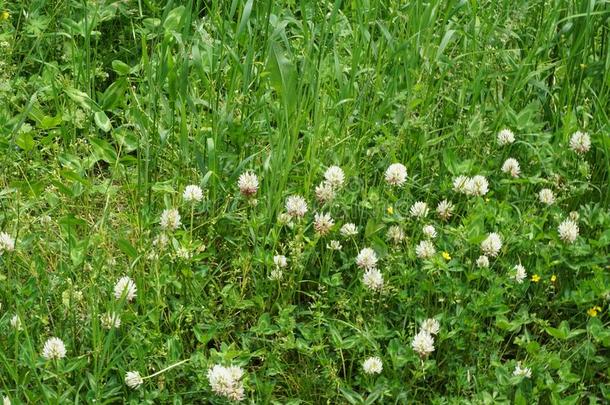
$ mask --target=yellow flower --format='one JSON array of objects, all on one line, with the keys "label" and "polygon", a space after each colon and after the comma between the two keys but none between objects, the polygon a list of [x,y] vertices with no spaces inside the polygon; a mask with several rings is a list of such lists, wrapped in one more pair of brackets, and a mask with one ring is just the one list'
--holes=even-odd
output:
[{"label": "yellow flower", "polygon": [[5,10],[0,13],[0,20],[8,20],[10,18],[10,14],[9,12]]},{"label": "yellow flower", "polygon": [[553,274],[550,279],[551,282],[555,282],[557,278],[555,274]]},{"label": "yellow flower", "polygon": [[534,274],[531,278],[531,282],[532,281],[536,283],[538,283],[539,282],[541,278],[538,274]]},{"label": "yellow flower", "polygon": [[395,212],[394,211],[392,206],[388,206],[387,208],[387,212],[390,216],[391,215]]},{"label": "yellow flower", "polygon": [[491,200],[489,198],[485,198],[485,202],[489,202]]},{"label": "yellow flower", "polygon": [[599,306],[594,306],[587,310],[587,314],[592,317],[597,317],[598,313],[599,311],[600,313],[601,309]]},{"label": "yellow flower", "polygon": [[442,252],[442,257],[447,261],[451,260],[451,258],[450,254],[446,251]]}]

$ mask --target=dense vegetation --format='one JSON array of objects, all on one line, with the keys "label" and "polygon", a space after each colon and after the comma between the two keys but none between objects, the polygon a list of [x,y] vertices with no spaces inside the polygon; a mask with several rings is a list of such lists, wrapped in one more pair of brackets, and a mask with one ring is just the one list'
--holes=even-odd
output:
[{"label": "dense vegetation", "polygon": [[610,3],[606,1],[347,0],[321,1],[0,0],[0,392],[6,403],[226,403],[236,400],[256,404],[531,403],[572,404],[610,402]]}]

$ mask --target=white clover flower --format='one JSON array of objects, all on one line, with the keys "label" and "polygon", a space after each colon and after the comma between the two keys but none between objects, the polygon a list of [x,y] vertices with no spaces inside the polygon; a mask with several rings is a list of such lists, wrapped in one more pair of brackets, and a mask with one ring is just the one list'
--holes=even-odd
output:
[{"label": "white clover flower", "polygon": [[173,231],[177,229],[181,226],[181,217],[178,210],[173,208],[171,209],[165,209],[162,213],[160,221],[160,224],[162,228],[169,231]]},{"label": "white clover flower", "polygon": [[514,133],[509,129],[505,128],[500,131],[497,135],[497,141],[500,146],[503,146],[508,144],[512,144],[515,140]]},{"label": "white clover flower", "polygon": [[304,198],[298,195],[294,195],[288,197],[285,205],[287,213],[292,217],[302,218],[308,211],[308,207],[306,202]]},{"label": "white clover flower", "polygon": [[340,189],[343,185],[345,180],[345,176],[343,170],[338,166],[330,166],[325,172],[324,177],[327,183],[331,185],[335,189]]},{"label": "white clover flower", "polygon": [[288,225],[288,226],[292,225],[291,219],[293,218],[287,213],[283,212],[278,215],[278,222],[283,225]]},{"label": "white clover flower", "polygon": [[399,163],[395,163],[390,165],[387,169],[385,173],[385,179],[388,184],[395,186],[401,186],[405,183],[407,176],[407,170],[405,166]]},{"label": "white clover flower", "polygon": [[323,182],[315,188],[315,193],[317,201],[322,204],[332,201],[335,197],[335,190],[331,184],[327,182]]},{"label": "white clover flower", "polygon": [[207,377],[212,390],[217,394],[225,397],[233,401],[242,401],[245,397],[244,389],[241,381],[240,381],[243,375],[243,370],[238,367],[227,367],[217,364],[208,370]]},{"label": "white clover flower", "polygon": [[410,214],[412,217],[419,218],[423,218],[427,216],[429,211],[427,204],[424,202],[418,201],[413,204],[410,208]]},{"label": "white clover flower", "polygon": [[577,222],[579,220],[580,216],[578,212],[576,211],[571,211],[569,214],[569,219],[575,222]]},{"label": "white clover flower", "polygon": [[400,243],[405,239],[405,235],[404,232],[400,226],[396,225],[392,225],[388,230],[387,234],[387,238],[395,244],[399,244]]},{"label": "white clover flower", "polygon": [[314,217],[314,229],[318,234],[322,236],[327,234],[331,229],[334,224],[334,221],[329,213],[316,213]]},{"label": "white clover flower", "polygon": [[169,242],[169,240],[168,236],[164,233],[160,233],[153,239],[152,244],[160,250],[162,250],[166,248]]},{"label": "white clover flower", "polygon": [[341,244],[338,240],[331,240],[327,246],[330,250],[338,251],[342,249],[342,245]]},{"label": "white clover flower", "polygon": [[10,323],[11,327],[12,327],[16,330],[22,330],[22,323],[20,317],[16,314],[11,318]]},{"label": "white clover flower", "polygon": [[466,194],[468,190],[468,183],[469,185],[471,179],[469,177],[462,175],[461,175],[453,179],[453,189],[454,191],[459,193]]},{"label": "white clover flower", "polygon": [[102,327],[109,330],[113,328],[119,328],[121,324],[121,320],[119,316],[119,315],[114,312],[107,312],[101,315],[100,316],[100,322]]},{"label": "white clover flower", "polygon": [[50,337],[45,343],[42,350],[42,357],[48,360],[59,359],[66,357],[66,350],[64,342],[60,339],[56,337]]},{"label": "white clover flower", "polygon": [[488,181],[484,176],[480,175],[476,175],[469,180],[466,186],[466,194],[470,195],[481,196],[485,195],[489,191],[488,186]]},{"label": "white clover flower", "polygon": [[421,330],[431,335],[437,335],[440,330],[440,325],[439,321],[433,318],[430,318],[423,321],[422,320],[421,326]]},{"label": "white clover flower", "polygon": [[355,236],[359,233],[358,232],[356,225],[352,223],[346,223],[341,227],[340,232],[344,237],[348,237]]},{"label": "white clover flower", "polygon": [[436,211],[439,216],[442,220],[446,220],[450,218],[453,212],[454,206],[451,202],[445,199],[439,203],[436,209]]},{"label": "white clover flower", "polygon": [[520,166],[517,160],[513,158],[508,158],[504,163],[501,168],[502,172],[510,174],[513,177],[519,177],[520,171]]},{"label": "white clover flower", "polygon": [[489,267],[489,260],[487,256],[483,255],[481,255],[476,261],[476,265],[480,268],[485,268]]},{"label": "white clover flower", "polygon": [[259,186],[259,181],[257,175],[251,172],[245,172],[240,175],[238,182],[238,187],[243,196],[250,197],[256,194]]},{"label": "white clover flower", "polygon": [[274,281],[281,280],[283,276],[283,271],[279,268],[275,267],[277,268],[272,269],[269,275],[269,279]]},{"label": "white clover flower", "polygon": [[488,237],[482,241],[480,247],[484,254],[492,257],[496,257],[500,251],[502,247],[502,237],[497,233],[493,232],[488,234]]},{"label": "white clover flower", "polygon": [[581,154],[590,151],[591,143],[589,135],[586,132],[576,131],[572,136],[570,140],[570,148],[577,153]]},{"label": "white clover flower", "polygon": [[10,252],[14,250],[15,242],[15,240],[8,234],[4,232],[0,232],[0,255],[2,255],[4,251],[5,252]]},{"label": "white clover flower", "polygon": [[201,202],[203,198],[203,192],[201,188],[199,186],[195,185],[188,185],[185,189],[183,195],[183,200],[187,202],[193,203],[194,202]]},{"label": "white clover flower", "polygon": [[552,190],[548,189],[549,188],[545,188],[541,190],[540,191],[538,195],[540,202],[547,205],[552,205],[555,201],[555,196]]},{"label": "white clover flower", "polygon": [[433,243],[427,240],[422,240],[416,247],[416,254],[418,258],[423,259],[428,259],[432,257],[433,257],[436,252],[436,251],[435,247]]},{"label": "white clover flower", "polygon": [[356,261],[357,266],[364,269],[368,270],[376,268],[377,263],[378,259],[376,254],[373,249],[367,247],[362,249],[357,256]]},{"label": "white clover flower", "polygon": [[369,269],[364,272],[362,281],[364,285],[369,289],[375,291],[380,291],[383,289],[384,281],[383,277],[381,273],[378,269],[374,268]]},{"label": "white clover flower", "polygon": [[378,357],[368,357],[363,363],[362,368],[363,366],[363,371],[367,374],[380,374],[382,371],[383,367],[382,360]]},{"label": "white clover flower", "polygon": [[132,301],[136,296],[137,289],[136,285],[132,279],[127,276],[122,276],[117,282],[114,288],[114,294],[116,299],[118,300],[125,296],[128,301]]},{"label": "white clover flower", "polygon": [[570,244],[574,243],[579,234],[579,228],[576,222],[570,219],[566,219],[559,225],[558,230],[559,235],[562,241],[566,243]]},{"label": "white clover flower", "polygon": [[10,405],[12,404],[10,398],[7,396],[3,396],[3,405]]},{"label": "white clover flower", "polygon": [[286,256],[282,255],[274,255],[273,259],[274,265],[278,268],[283,268],[287,267],[287,260]]},{"label": "white clover flower", "polygon": [[426,357],[435,350],[434,345],[434,340],[432,336],[427,331],[421,330],[413,339],[411,346],[415,352],[419,354],[419,356],[423,358]]},{"label": "white clover flower", "polygon": [[185,260],[189,260],[192,258],[193,254],[188,248],[181,246],[176,250],[176,256],[180,259]]},{"label": "white clover flower", "polygon": [[432,225],[427,225],[422,228],[422,231],[424,235],[424,236],[430,239],[432,239],[436,237],[437,235],[437,233],[434,226]]},{"label": "white clover flower", "polygon": [[513,277],[516,282],[520,284],[524,281],[527,276],[527,273],[525,267],[520,264],[519,264],[514,267],[514,273]]},{"label": "white clover flower", "polygon": [[518,362],[515,369],[513,373],[514,376],[521,377],[531,378],[531,369],[527,367],[521,367],[521,362]]},{"label": "white clover flower", "polygon": [[125,374],[125,380],[124,378],[125,383],[128,387],[133,389],[137,389],[143,384],[143,380],[139,372],[137,371],[130,371]]}]

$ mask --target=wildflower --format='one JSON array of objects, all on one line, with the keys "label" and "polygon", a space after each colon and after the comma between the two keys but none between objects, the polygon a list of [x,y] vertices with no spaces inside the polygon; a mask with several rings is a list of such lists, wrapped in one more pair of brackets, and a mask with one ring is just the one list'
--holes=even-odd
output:
[{"label": "wildflower", "polygon": [[424,202],[418,201],[411,206],[410,211],[410,215],[413,217],[417,218],[421,218],[426,217],[429,211],[426,203]]},{"label": "wildflower", "polygon": [[488,193],[488,181],[484,176],[480,175],[476,175],[467,182],[466,189],[466,194],[478,196],[482,196]]},{"label": "wildflower", "polygon": [[340,232],[344,237],[348,237],[357,235],[358,231],[356,225],[352,223],[346,223],[341,227]]},{"label": "wildflower", "polygon": [[497,233],[493,232],[488,234],[488,237],[482,241],[480,246],[485,255],[488,255],[493,257],[497,256],[502,246],[502,241],[501,236]]},{"label": "wildflower", "polygon": [[217,364],[208,370],[207,377],[213,392],[219,395],[224,396],[230,400],[235,401],[242,401],[245,397],[243,383],[240,381],[243,375],[243,369],[235,366],[227,367]]},{"label": "wildflower", "polygon": [[513,373],[514,376],[521,377],[531,378],[531,369],[527,367],[521,367],[521,363],[519,362],[518,361],[515,369]]},{"label": "wildflower", "polygon": [[433,243],[427,240],[422,240],[416,247],[416,254],[418,258],[423,259],[428,259],[432,257],[436,252],[436,250]]},{"label": "wildflower", "polygon": [[11,401],[9,397],[7,396],[3,396],[3,405],[11,405]]},{"label": "wildflower", "polygon": [[454,207],[454,205],[449,201],[445,199],[438,204],[436,210],[437,213],[442,220],[446,220],[450,218],[452,214]]},{"label": "wildflower", "polygon": [[314,228],[317,233],[322,236],[327,234],[331,229],[334,224],[334,221],[329,213],[325,213],[321,214],[316,212],[314,219]]},{"label": "wildflower", "polygon": [[366,374],[379,374],[381,373],[383,368],[382,364],[382,360],[378,357],[369,357],[364,361],[363,365],[363,369]]},{"label": "wildflower", "polygon": [[114,312],[109,312],[105,313],[100,316],[100,320],[101,326],[105,329],[119,328],[121,324],[121,320],[119,316],[119,315]]},{"label": "wildflower", "polygon": [[399,163],[394,163],[388,167],[385,173],[385,179],[388,184],[401,187],[405,183],[407,176],[407,171],[405,166]]},{"label": "wildflower", "polygon": [[316,198],[321,204],[332,201],[335,197],[335,193],[334,189],[330,183],[327,182],[323,182],[315,188],[315,192]]},{"label": "wildflower", "polygon": [[277,280],[281,280],[283,276],[283,272],[280,268],[276,268],[272,270],[271,271],[269,275],[269,279],[277,281]]},{"label": "wildflower", "polygon": [[294,195],[288,197],[285,204],[287,213],[292,217],[302,218],[306,213],[308,211],[308,207],[306,202],[304,198],[298,195]]},{"label": "wildflower", "polygon": [[335,240],[331,240],[329,244],[326,246],[331,250],[333,250],[338,251],[342,249],[342,246],[339,241]]},{"label": "wildflower", "polygon": [[389,215],[393,215],[394,211],[393,207],[392,206],[388,206],[386,209],[386,211],[388,214]]},{"label": "wildflower", "polygon": [[132,279],[127,276],[122,276],[117,282],[114,289],[114,294],[116,299],[118,300],[125,296],[128,301],[132,301],[136,296],[137,289],[136,285]]},{"label": "wildflower", "polygon": [[571,211],[569,214],[569,219],[575,222],[577,222],[579,220],[580,216],[578,212],[576,211]]},{"label": "wildflower", "polygon": [[65,358],[66,354],[66,349],[63,341],[56,337],[50,337],[45,343],[42,350],[42,355],[45,359],[49,360]]},{"label": "wildflower", "polygon": [[405,237],[404,232],[401,227],[397,225],[392,225],[388,230],[387,235],[388,239],[394,243],[394,244],[398,244],[402,242],[403,241]]},{"label": "wildflower", "polygon": [[240,175],[238,182],[238,187],[241,193],[246,197],[250,197],[257,193],[258,188],[259,184],[258,178],[256,174],[249,172],[245,172]]},{"label": "wildflower", "polygon": [[422,231],[425,237],[432,239],[436,237],[437,235],[435,228],[431,225],[427,225],[423,227]]},{"label": "wildflower", "polygon": [[162,213],[160,221],[160,224],[162,228],[169,231],[173,231],[177,229],[181,226],[181,217],[177,209],[171,208],[173,209],[165,209]]},{"label": "wildflower", "polygon": [[451,256],[450,255],[447,251],[443,251],[442,254],[443,259],[445,259],[447,261],[451,260]]},{"label": "wildflower", "polygon": [[513,158],[508,158],[504,163],[501,169],[503,173],[508,173],[513,177],[518,177],[520,173],[520,166],[517,160]]},{"label": "wildflower", "polygon": [[527,275],[525,268],[520,264],[519,264],[514,267],[514,271],[515,273],[513,277],[517,283],[521,284],[526,279]]},{"label": "wildflower", "polygon": [[130,371],[125,374],[125,380],[124,378],[125,383],[128,387],[133,389],[137,389],[143,384],[143,380],[141,376],[138,371]]},{"label": "wildflower", "polygon": [[597,317],[598,313],[599,312],[601,311],[601,307],[597,306],[594,306],[587,310],[587,314],[591,317]]},{"label": "wildflower", "polygon": [[579,234],[579,230],[578,226],[574,221],[570,219],[566,219],[559,225],[558,230],[559,235],[561,239],[565,242],[570,244],[575,241]]},{"label": "wildflower", "polygon": [[424,330],[422,330],[414,337],[411,345],[414,351],[418,353],[421,358],[425,358],[426,357],[435,350],[434,345],[434,340],[432,336]]},{"label": "wildflower", "polygon": [[572,136],[570,140],[570,148],[577,153],[581,154],[590,151],[591,143],[589,135],[586,132],[576,131]]},{"label": "wildflower", "polygon": [[372,269],[376,267],[378,260],[376,253],[373,249],[367,247],[362,249],[357,256],[356,261],[357,266],[366,270]]},{"label": "wildflower", "polygon": [[4,251],[9,252],[10,252],[14,250],[15,243],[14,238],[13,238],[8,234],[4,232],[0,232],[0,255],[2,255]]},{"label": "wildflower", "polygon": [[533,276],[532,274],[531,280],[532,282],[537,283],[541,280],[541,278],[538,274],[534,274]]},{"label": "wildflower", "polygon": [[363,284],[371,290],[376,291],[381,291],[383,287],[384,282],[383,277],[380,271],[375,268],[372,268],[365,271],[363,275]]},{"label": "wildflower", "polygon": [[22,330],[22,324],[21,320],[17,314],[14,314],[10,321],[11,328],[12,327],[16,330]]},{"label": "wildflower", "polygon": [[203,192],[201,188],[199,186],[195,185],[190,185],[185,188],[183,195],[183,200],[187,202],[198,202],[202,201],[203,197]]},{"label": "wildflower", "polygon": [[554,283],[555,282],[557,278],[555,274],[553,274],[550,279],[550,281]]},{"label": "wildflower", "polygon": [[193,254],[188,248],[181,246],[176,250],[176,256],[180,259],[185,260],[189,260],[192,258]]},{"label": "wildflower", "polygon": [[477,259],[476,263],[477,267],[481,268],[485,268],[489,267],[489,260],[487,256],[483,255],[482,255]]},{"label": "wildflower", "polygon": [[292,218],[289,214],[284,212],[285,213],[280,213],[278,216],[278,222],[283,225],[286,225],[291,226],[292,224],[291,220]]},{"label": "wildflower", "polygon": [[433,318],[431,318],[424,320],[421,324],[421,330],[426,332],[431,335],[436,335],[440,330],[440,325],[439,321]]},{"label": "wildflower", "polygon": [[500,146],[503,146],[508,144],[512,144],[515,140],[514,133],[509,129],[505,128],[498,132],[497,137],[497,141]]},{"label": "wildflower", "polygon": [[453,190],[456,192],[465,194],[468,190],[468,185],[470,181],[470,178],[466,176],[462,175],[460,175],[453,180]]},{"label": "wildflower", "polygon": [[341,188],[343,185],[345,180],[345,176],[343,170],[338,166],[330,166],[325,172],[324,177],[327,183],[331,185],[335,189]]},{"label": "wildflower", "polygon": [[544,204],[548,205],[552,205],[555,201],[555,197],[553,191],[547,188],[544,188],[538,193],[539,201]]},{"label": "wildflower", "polygon": [[160,233],[154,238],[152,242],[153,246],[158,247],[160,251],[166,248],[169,242],[169,240],[168,236],[164,233]]},{"label": "wildflower", "polygon": [[287,267],[287,260],[286,256],[282,255],[275,255],[273,258],[274,265],[278,268],[283,268]]},{"label": "wildflower", "polygon": [[0,13],[0,21],[4,20],[8,20],[10,17],[10,12],[5,10]]}]

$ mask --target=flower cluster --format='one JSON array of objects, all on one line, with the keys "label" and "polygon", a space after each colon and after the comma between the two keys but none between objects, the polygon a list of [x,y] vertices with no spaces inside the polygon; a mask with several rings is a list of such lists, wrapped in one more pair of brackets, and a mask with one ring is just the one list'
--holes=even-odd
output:
[{"label": "flower cluster", "polygon": [[223,396],[232,401],[240,401],[245,398],[245,394],[243,384],[241,380],[245,371],[241,368],[236,366],[225,367],[219,364],[217,364],[208,370],[207,377],[212,390],[214,392],[218,395]]}]

